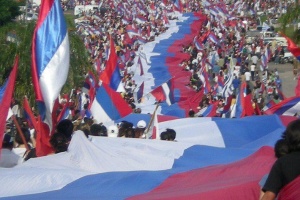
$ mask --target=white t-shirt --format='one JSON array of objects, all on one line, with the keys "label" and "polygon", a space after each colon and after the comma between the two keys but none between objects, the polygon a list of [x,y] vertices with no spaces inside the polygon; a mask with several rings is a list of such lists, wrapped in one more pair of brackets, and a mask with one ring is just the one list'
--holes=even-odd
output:
[{"label": "white t-shirt", "polygon": [[251,71],[255,71],[255,67],[257,67],[255,65],[251,65],[250,68]]},{"label": "white t-shirt", "polygon": [[251,59],[252,63],[257,64],[258,58],[256,55],[252,56]]},{"label": "white t-shirt", "polygon": [[246,81],[250,81],[251,73],[249,71],[245,72],[244,76],[245,74],[245,79]]}]

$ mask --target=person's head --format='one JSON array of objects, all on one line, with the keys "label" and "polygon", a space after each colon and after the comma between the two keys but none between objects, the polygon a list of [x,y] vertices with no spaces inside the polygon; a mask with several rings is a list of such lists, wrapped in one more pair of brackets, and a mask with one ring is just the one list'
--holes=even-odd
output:
[{"label": "person's head", "polygon": [[2,148],[7,149],[12,149],[13,147],[13,141],[11,135],[7,134],[5,134],[2,142]]},{"label": "person's head", "polygon": [[140,120],[139,122],[138,120],[137,127],[137,128],[144,129],[146,128],[146,122],[144,120]]},{"label": "person's head", "polygon": [[139,120],[141,121],[138,121],[136,128],[134,130],[134,137],[137,138],[144,138],[145,135],[143,135],[146,129],[146,122],[143,120]]},{"label": "person's head", "polygon": [[[21,134],[23,133],[25,140],[27,143],[30,141],[30,133],[29,129],[25,128],[21,128],[22,133]],[[19,144],[24,144],[24,143],[21,136],[20,137],[20,133],[17,133],[15,137],[15,142]]]},{"label": "person's head", "polygon": [[174,129],[171,129],[167,128],[166,131],[168,132],[169,136],[168,140],[173,141],[174,141],[176,137],[176,133]]},{"label": "person's head", "polygon": [[141,108],[136,108],[134,112],[137,113],[141,113]]},{"label": "person's head", "polygon": [[191,117],[194,117],[195,115],[195,111],[191,109],[190,109],[188,114],[190,118]]},{"label": "person's head", "polygon": [[133,124],[131,122],[123,121],[119,124],[119,133],[118,137],[134,137]]},{"label": "person's head", "polygon": [[91,124],[90,130],[90,134],[93,136],[100,136],[101,135],[102,127],[100,124],[93,124],[92,126]]},{"label": "person's head", "polygon": [[289,153],[289,148],[286,140],[284,139],[279,139],[275,144],[274,148],[275,154],[276,157],[279,158]]},{"label": "person's head", "polygon": [[71,120],[67,119],[63,119],[65,120],[60,121],[57,125],[56,129],[58,133],[62,133],[69,142],[71,139],[72,133],[73,135],[73,130],[74,126]]},{"label": "person's head", "polygon": [[65,134],[57,132],[58,133],[55,133],[51,136],[50,141],[49,141],[51,145],[55,152],[56,153],[64,152],[67,151],[68,147],[68,141],[65,135]]},{"label": "person's head", "polygon": [[107,137],[108,135],[106,126],[102,125],[101,126],[100,136],[104,136]]},{"label": "person's head", "polygon": [[160,134],[160,139],[163,140],[168,140],[168,133],[165,131]]},{"label": "person's head", "polygon": [[290,151],[300,151],[300,119],[293,121],[289,123],[284,133],[283,132],[283,137],[286,141]]}]

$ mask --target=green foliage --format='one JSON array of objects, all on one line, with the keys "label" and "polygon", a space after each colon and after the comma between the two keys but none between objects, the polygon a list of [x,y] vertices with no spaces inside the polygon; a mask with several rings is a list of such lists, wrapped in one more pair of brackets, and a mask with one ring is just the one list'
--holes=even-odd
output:
[{"label": "green foliage", "polygon": [[22,4],[14,0],[0,0],[0,26],[4,25],[8,23],[14,19],[21,14],[19,7]]},{"label": "green foliage", "polygon": [[[20,98],[25,95],[31,97],[33,93],[33,89],[31,85],[31,71],[30,67],[31,63],[31,45],[32,35],[34,27],[34,23],[29,23],[24,25],[19,23],[10,23],[4,26],[0,27],[0,46],[1,44],[0,53],[0,70],[5,72],[0,79],[1,86],[5,80],[8,76],[16,55],[19,55],[19,63],[18,72],[15,89],[14,96]],[[11,36],[15,39],[15,42],[10,42],[6,41],[6,37]]]},{"label": "green foliage", "polygon": [[299,23],[300,11],[300,7],[298,6],[293,6],[295,7],[290,7],[287,9],[287,13],[286,13],[279,18],[279,22],[282,24],[281,31],[298,43],[300,42],[300,32],[294,29],[294,24],[297,25],[295,24]]},{"label": "green foliage", "polygon": [[260,16],[261,23],[266,22],[267,18],[267,15],[263,14],[265,15]]},{"label": "green foliage", "polygon": [[[35,97],[33,89],[31,74],[31,46],[35,23],[34,21],[26,23],[18,22],[10,22],[3,26],[0,26],[0,86],[2,85],[9,74],[12,67],[16,55],[19,55],[19,64],[14,96],[17,99],[21,100],[26,95],[33,106]],[[66,16],[66,21],[69,28],[70,53],[70,66],[69,75],[66,83],[62,90],[65,93],[69,93],[71,89],[80,86],[81,88],[84,78],[85,72],[92,69],[88,61],[88,55],[81,38],[76,33],[73,16]],[[6,41],[8,35],[15,37],[15,42],[10,42]]]},{"label": "green foliage", "polygon": [[63,89],[63,92],[68,93],[73,88],[77,86],[82,86],[82,83],[84,79],[84,76],[88,70],[92,70],[92,69],[88,61],[89,56],[86,50],[82,40],[76,33],[76,30],[74,22],[74,17],[71,15],[65,15],[66,21],[68,25],[69,29],[68,30],[69,34],[70,50],[70,68],[67,83]]}]

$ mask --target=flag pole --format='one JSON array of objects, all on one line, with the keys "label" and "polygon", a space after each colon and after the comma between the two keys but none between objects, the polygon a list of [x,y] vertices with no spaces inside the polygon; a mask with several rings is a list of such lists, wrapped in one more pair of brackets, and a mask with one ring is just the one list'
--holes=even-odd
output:
[{"label": "flag pole", "polygon": [[22,131],[18,122],[14,114],[13,113],[12,118],[17,129],[18,134],[20,135],[23,142],[25,146],[26,150],[27,151],[29,151],[30,150],[27,142],[24,135],[23,131]]},{"label": "flag pole", "polygon": [[160,104],[160,101],[158,101],[155,108],[150,120],[150,121],[144,133],[146,135],[147,135],[149,131],[154,120],[155,115],[158,108]]}]

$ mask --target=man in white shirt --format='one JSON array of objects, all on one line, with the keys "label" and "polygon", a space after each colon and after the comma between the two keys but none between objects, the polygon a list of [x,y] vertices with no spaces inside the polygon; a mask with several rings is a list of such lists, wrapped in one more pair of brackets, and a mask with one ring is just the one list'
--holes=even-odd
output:
[{"label": "man in white shirt", "polygon": [[251,76],[251,80],[254,81],[254,78],[256,65],[255,65],[252,63],[250,67]]},{"label": "man in white shirt", "polygon": [[13,142],[10,135],[6,134],[5,133],[2,145],[1,153],[0,158],[0,168],[10,168],[15,166],[20,163],[21,163],[21,157],[16,154],[12,151],[13,146]]},{"label": "man in white shirt", "polygon": [[257,65],[258,58],[256,54],[253,54],[251,58],[252,64]]},{"label": "man in white shirt", "polygon": [[245,78],[246,82],[249,82],[251,77],[251,74],[248,69],[247,69],[244,75],[245,75]]}]

